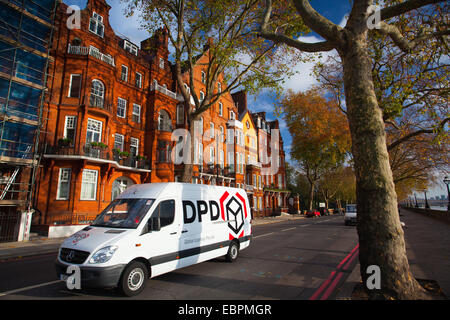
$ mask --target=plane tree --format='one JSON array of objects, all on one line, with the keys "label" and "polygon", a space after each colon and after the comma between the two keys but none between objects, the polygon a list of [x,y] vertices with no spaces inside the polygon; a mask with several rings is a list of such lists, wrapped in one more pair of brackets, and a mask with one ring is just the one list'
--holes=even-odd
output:
[{"label": "plane tree", "polygon": [[[398,198],[403,200],[417,183],[423,188],[432,183],[437,170],[444,171],[449,167],[449,139],[447,123],[450,118],[448,105],[450,82],[449,47],[440,37],[429,39],[407,55],[399,49],[387,34],[371,31],[368,35],[369,44],[368,48],[372,63],[372,76],[378,103],[382,111],[387,137],[387,146]],[[321,87],[332,93],[339,103],[340,109],[346,114],[345,96],[342,65],[337,55],[330,55],[325,63],[317,63],[314,70]],[[425,10],[409,12],[398,18],[396,22],[397,27],[409,33],[418,25],[429,26],[431,21],[445,21],[445,13],[450,10],[450,4],[445,4],[432,6],[432,10]]]},{"label": "plane tree", "polygon": [[315,43],[306,43],[285,33],[277,21],[272,21],[272,8],[277,1],[265,0],[265,14],[261,24],[260,36],[275,43],[285,43],[303,52],[325,52],[336,50],[342,66],[346,110],[351,136],[356,183],[356,192],[358,208],[358,224],[360,273],[364,284],[368,278],[367,268],[372,265],[377,265],[381,271],[381,290],[369,290],[369,298],[404,299],[427,298],[426,292],[414,278],[411,273],[406,253],[404,235],[399,218],[394,181],[390,164],[386,135],[384,114],[373,78],[373,65],[370,53],[369,33],[374,32],[388,36],[403,54],[409,55],[433,39],[444,42],[449,33],[448,24],[437,16],[426,26],[417,26],[409,30],[403,30],[396,22],[406,14],[420,9],[433,10],[429,5],[441,3],[445,1],[432,0],[382,1],[382,8],[374,13],[372,0],[353,0],[346,25],[342,27],[331,22],[313,8],[308,0],[291,0],[297,10],[293,14],[324,39]]}]

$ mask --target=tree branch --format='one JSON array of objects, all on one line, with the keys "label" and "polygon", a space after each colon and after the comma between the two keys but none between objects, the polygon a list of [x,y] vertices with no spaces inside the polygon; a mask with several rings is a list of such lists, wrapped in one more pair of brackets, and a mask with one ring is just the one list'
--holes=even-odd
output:
[{"label": "tree branch", "polygon": [[313,53],[315,52],[330,51],[336,48],[331,43],[326,41],[315,43],[306,43],[284,35],[283,34],[268,32],[268,24],[270,19],[272,8],[272,0],[266,0],[266,6],[261,24],[259,36],[272,41],[275,43],[283,43],[287,45],[298,49],[302,51]]},{"label": "tree branch", "polygon": [[394,148],[400,144],[408,140],[413,137],[423,134],[429,133],[433,133],[435,132],[443,129],[446,123],[450,121],[450,118],[446,118],[438,125],[436,129],[423,129],[412,132],[395,141],[388,146],[388,151],[392,150]]},{"label": "tree branch", "polygon": [[388,24],[384,22],[380,22],[378,30],[383,33],[389,35],[392,40],[403,52],[407,53],[413,50],[420,42],[432,37],[434,37],[446,35],[450,35],[450,30],[445,30],[432,33],[426,33],[434,30],[431,28],[427,28],[423,29],[415,39],[409,42],[401,33],[399,29],[395,26]]},{"label": "tree branch", "polygon": [[325,39],[329,41],[338,41],[340,33],[343,29],[339,26],[333,23],[318,13],[310,4],[308,0],[293,0],[295,6],[305,24],[311,29],[316,32],[320,35]]},{"label": "tree branch", "polygon": [[422,7],[430,4],[434,4],[442,2],[446,2],[443,0],[408,0],[410,1],[405,1],[396,5],[384,8],[380,11],[380,16],[382,21],[385,20],[398,16],[405,13]]}]

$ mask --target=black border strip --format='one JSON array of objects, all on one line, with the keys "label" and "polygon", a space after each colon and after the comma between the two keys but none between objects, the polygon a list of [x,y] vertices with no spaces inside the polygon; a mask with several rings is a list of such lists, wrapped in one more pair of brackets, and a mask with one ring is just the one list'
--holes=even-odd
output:
[{"label": "black border strip", "polygon": [[[204,246],[187,249],[154,257],[147,259],[152,266],[176,260],[178,260],[192,256],[229,246],[232,240],[228,240]],[[245,236],[238,239],[240,243],[247,241],[251,239],[251,235]]]}]

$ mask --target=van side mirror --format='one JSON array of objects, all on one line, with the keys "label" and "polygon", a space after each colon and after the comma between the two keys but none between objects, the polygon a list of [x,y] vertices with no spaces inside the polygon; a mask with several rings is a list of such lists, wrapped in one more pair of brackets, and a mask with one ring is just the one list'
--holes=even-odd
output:
[{"label": "van side mirror", "polygon": [[160,218],[158,217],[151,217],[148,221],[148,231],[159,231],[161,229]]}]

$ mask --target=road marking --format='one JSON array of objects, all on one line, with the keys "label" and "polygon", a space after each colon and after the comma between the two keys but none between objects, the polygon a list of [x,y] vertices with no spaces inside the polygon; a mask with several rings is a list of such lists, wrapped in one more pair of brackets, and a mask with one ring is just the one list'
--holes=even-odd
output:
[{"label": "road marking", "polygon": [[283,232],[291,230],[296,229],[296,227],[294,227],[290,228],[281,230],[281,232]]},{"label": "road marking", "polygon": [[305,224],[303,225],[299,226],[301,227],[305,227],[311,225],[309,224]]},{"label": "road marking", "polygon": [[358,249],[359,247],[359,242],[355,247],[340,263],[336,268],[336,269],[340,269],[346,262],[346,261],[350,259],[357,250],[360,250]]},{"label": "road marking", "polygon": [[36,285],[26,287],[12,290],[0,293],[0,297],[16,293],[23,291],[29,290],[45,286],[61,282],[61,280],[56,280],[54,281],[53,281]]},{"label": "road marking", "polygon": [[340,280],[343,275],[343,273],[341,272],[339,272],[334,280],[328,288],[324,293],[320,299],[321,300],[327,300],[328,298],[334,290]]},{"label": "road marking", "polygon": [[[326,300],[332,293],[335,289],[343,275],[343,271],[346,271],[359,254],[359,242],[348,255],[340,262],[336,268],[322,284],[314,293],[308,300],[316,300],[318,299],[322,300]],[[322,295],[323,290],[324,292]],[[322,294],[320,298],[319,297]]]},{"label": "road marking", "polygon": [[271,232],[266,234],[265,234],[253,237],[253,239],[255,239],[261,237],[267,236],[272,234],[275,232]]}]

